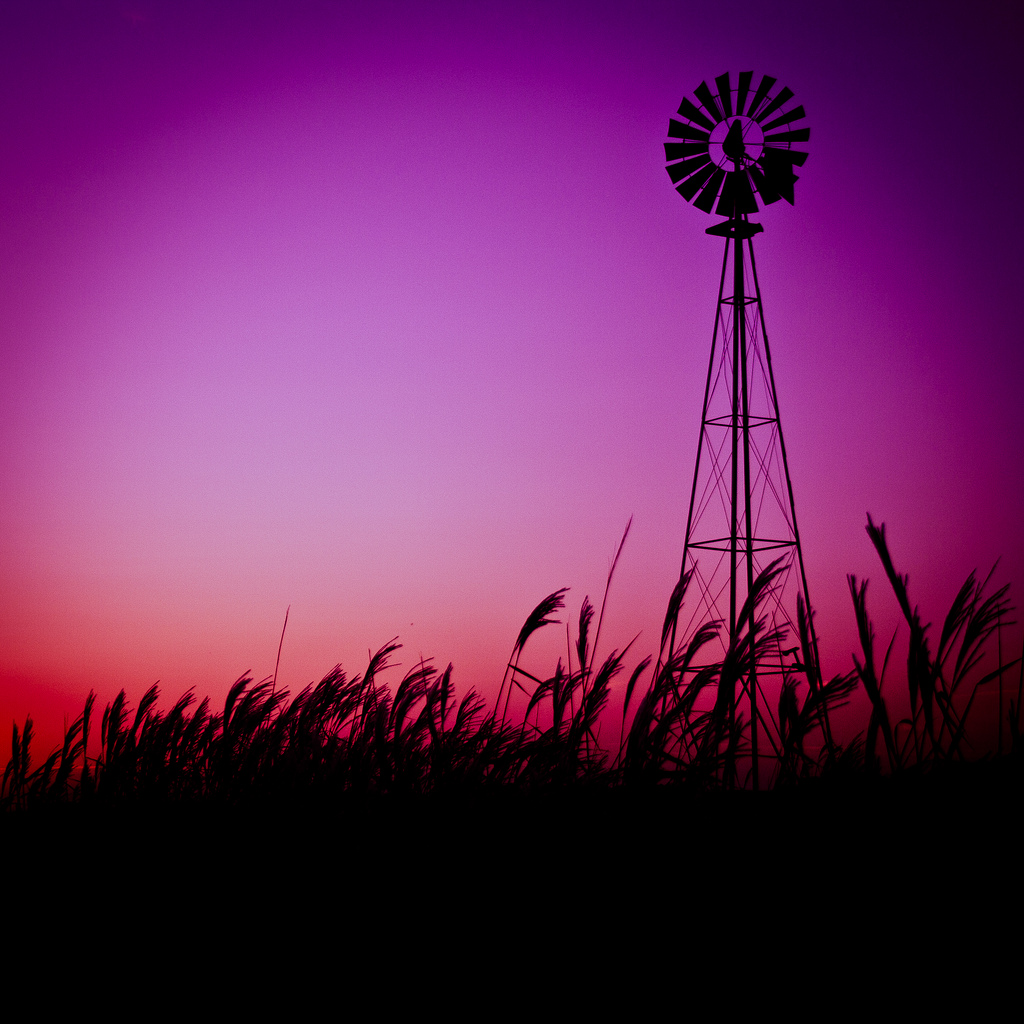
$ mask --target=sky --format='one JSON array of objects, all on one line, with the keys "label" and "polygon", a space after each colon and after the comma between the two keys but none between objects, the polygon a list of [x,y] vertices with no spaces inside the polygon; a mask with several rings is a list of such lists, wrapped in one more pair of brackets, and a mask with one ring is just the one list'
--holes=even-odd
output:
[{"label": "sky", "polygon": [[[134,701],[157,680],[168,703],[190,687],[218,701],[239,675],[271,676],[288,608],[278,681],[295,692],[339,664],[361,673],[369,652],[398,636],[405,669],[422,657],[453,664],[456,687],[493,697],[523,619],[548,592],[568,586],[567,614],[600,597],[622,531],[633,521],[608,599],[600,645],[652,653],[679,568],[721,262],[721,241],[703,233],[715,221],[679,198],[665,172],[662,143],[680,100],[725,71],[775,75],[806,109],[811,136],[793,207],[779,202],[755,217],[765,228],[754,242],[807,570],[826,674],[850,670],[856,633],[845,575],[871,578],[868,602],[885,642],[898,619],[865,527],[867,513],[886,524],[894,557],[926,619],[940,618],[969,571],[996,568],[994,583],[1024,583],[1021,278],[1022,79],[1017,71],[1024,19],[1013,3],[487,2],[410,3],[47,0],[3,4],[0,21],[0,723],[32,713],[44,735],[78,712],[90,688],[105,702],[123,687]],[[554,626],[529,649],[537,671],[551,671],[566,639]]]}]

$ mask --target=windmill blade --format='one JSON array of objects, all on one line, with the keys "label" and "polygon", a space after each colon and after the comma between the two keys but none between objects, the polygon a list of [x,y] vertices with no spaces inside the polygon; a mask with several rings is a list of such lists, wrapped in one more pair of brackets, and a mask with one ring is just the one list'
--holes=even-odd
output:
[{"label": "windmill blade", "polygon": [[788,87],[784,87],[779,93],[764,109],[760,111],[755,119],[760,123],[763,119],[778,109],[794,95],[792,91]]},{"label": "windmill blade", "polygon": [[711,162],[709,157],[707,153],[678,163],[668,165],[666,169],[673,183],[677,184]]},{"label": "windmill blade", "polygon": [[718,87],[718,98],[725,118],[732,117],[732,112],[731,93],[729,81],[729,74],[726,72],[715,79],[716,86]]},{"label": "windmill blade", "polygon": [[766,146],[759,162],[767,174],[769,167],[781,167],[793,174],[793,165],[802,166],[807,157],[807,153],[802,153],[798,150],[774,150]]},{"label": "windmill blade", "polygon": [[809,141],[810,133],[810,128],[805,128],[764,137],[765,146],[779,145],[783,143],[796,142],[805,142]]},{"label": "windmill blade", "polygon": [[779,198],[786,200],[790,205],[794,205],[795,200],[794,193],[794,186],[797,178],[794,174],[791,178],[787,179],[781,177],[771,176],[766,176],[769,183],[769,187],[777,193]]},{"label": "windmill blade", "polygon": [[702,153],[707,154],[709,150],[708,144],[700,142],[690,142],[686,143],[664,143],[666,159],[667,163],[673,161],[696,155]]},{"label": "windmill blade", "polygon": [[734,175],[736,180],[734,185],[737,213],[745,214],[756,213],[758,209],[748,173],[744,170]]},{"label": "windmill blade", "polygon": [[697,107],[688,99],[684,98],[677,112],[681,116],[686,118],[692,122],[705,128],[710,132],[714,127],[716,122],[712,121]]},{"label": "windmill blade", "polygon": [[697,97],[716,123],[723,120],[722,113],[714,96],[711,92],[706,82],[703,82],[693,91]]},{"label": "windmill blade", "polygon": [[716,210],[716,214],[729,217],[757,212],[757,206],[746,170],[727,172],[724,187]]},{"label": "windmill blade", "polygon": [[760,104],[762,103],[778,79],[765,75],[762,79],[747,111],[747,116],[753,118]]},{"label": "windmill blade", "polygon": [[797,107],[793,110],[762,126],[762,131],[766,133],[776,128],[781,126],[803,118],[806,114],[802,105]]},{"label": "windmill blade", "polygon": [[753,165],[748,168],[750,176],[757,191],[762,201],[766,206],[778,201],[781,197],[775,189],[771,187],[767,179],[758,167]]},{"label": "windmill blade", "polygon": [[708,179],[716,169],[714,164],[710,162],[703,169],[699,170],[677,187],[676,191],[688,201],[692,201],[697,192]]},{"label": "windmill blade", "polygon": [[725,176],[726,172],[720,168],[716,168],[710,178],[694,201],[694,205],[705,212],[710,213],[714,205]]},{"label": "windmill blade", "polygon": [[782,149],[774,149],[765,147],[759,161],[765,173],[770,175],[779,172],[787,174],[793,174],[793,164],[799,162],[791,158],[800,155],[794,151]]},{"label": "windmill blade", "polygon": [[724,185],[718,203],[715,213],[720,216],[733,217],[735,212],[734,205],[734,179],[739,176],[736,171],[726,172]]},{"label": "windmill blade", "polygon": [[746,71],[739,73],[739,77],[736,104],[736,115],[744,115],[744,107],[746,98],[749,92],[753,72]]},{"label": "windmill blade", "polygon": [[710,139],[710,133],[701,130],[690,125],[684,124],[674,119],[670,119],[670,126],[668,132],[669,137],[699,140],[707,144]]},{"label": "windmill blade", "polygon": [[766,161],[779,164],[786,163],[802,166],[809,155],[805,152],[787,149],[765,147],[760,161],[763,165]]}]

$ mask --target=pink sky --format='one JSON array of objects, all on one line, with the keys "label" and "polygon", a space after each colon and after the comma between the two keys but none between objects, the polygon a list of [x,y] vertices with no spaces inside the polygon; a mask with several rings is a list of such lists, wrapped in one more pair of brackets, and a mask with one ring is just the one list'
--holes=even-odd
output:
[{"label": "pink sky", "polygon": [[[895,623],[893,603],[864,530],[867,512],[887,524],[895,558],[927,616],[940,617],[969,570],[999,564],[997,583],[1024,580],[1020,211],[1012,180],[1021,152],[1020,18],[1007,5],[756,3],[158,3],[99,1],[6,5],[0,13],[0,721],[76,714],[90,687],[106,702],[123,686],[135,700],[157,679],[169,699],[191,686],[219,700],[239,674],[271,675],[286,607],[292,607],[279,679],[295,691],[337,664],[362,672],[368,651],[399,635],[406,666],[421,655],[454,664],[456,685],[493,695],[522,620],[546,593],[567,585],[572,616],[587,593],[598,603],[611,556],[630,515],[635,519],[611,596],[601,644],[652,652],[680,561],[722,244],[703,233],[713,220],[680,200],[663,169],[667,119],[702,80],[745,69],[777,76],[806,108],[812,134],[794,205],[768,208],[755,244],[808,572],[828,673],[848,670],[855,635],[845,573],[871,577],[870,600],[885,640]],[[554,628],[533,655],[547,672],[566,639]]]}]

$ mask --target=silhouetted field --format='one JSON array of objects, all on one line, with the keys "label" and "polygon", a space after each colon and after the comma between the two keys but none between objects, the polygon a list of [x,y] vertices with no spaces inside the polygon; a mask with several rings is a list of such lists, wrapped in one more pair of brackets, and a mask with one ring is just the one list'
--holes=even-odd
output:
[{"label": "silhouetted field", "polygon": [[[885,698],[889,651],[878,661],[863,582],[849,581],[861,642],[854,672],[825,681],[817,668],[805,609],[797,616],[801,656],[782,683],[775,714],[779,748],[761,762],[767,788],[751,793],[748,730],[738,698],[749,670],[781,637],[755,616],[779,569],[762,572],[740,617],[736,638],[721,663],[701,666],[699,653],[716,634],[712,625],[676,649],[669,638],[688,583],[682,578],[668,606],[659,653],[640,662],[626,682],[619,744],[612,750],[597,744],[598,727],[626,651],[595,660],[594,608],[585,600],[570,661],[542,680],[518,666],[525,645],[561,609],[564,590],[548,596],[530,615],[516,640],[498,699],[491,708],[474,691],[457,698],[447,670],[420,662],[392,689],[381,679],[397,643],[379,649],[364,673],[350,677],[339,667],[294,697],[267,680],[239,679],[220,710],[188,693],[164,712],[154,686],[132,710],[123,692],[99,714],[92,695],[57,750],[35,763],[31,719],[13,729],[11,757],[2,779],[3,832],[9,865],[41,876],[74,869],[102,877],[171,877],[194,861],[260,883],[251,850],[275,872],[328,870],[350,878],[406,872],[411,862],[424,880],[444,878],[455,861],[476,886],[507,886],[509,873],[546,888],[561,877],[623,893],[670,857],[692,877],[731,885],[747,875],[823,886],[840,869],[870,889],[912,864],[918,878],[937,885],[941,872],[978,870],[983,849],[997,860],[1013,848],[1023,792],[1019,658],[1000,665],[992,660],[993,637],[1010,613],[1006,587],[987,595],[986,582],[969,575],[941,626],[935,651],[888,553],[883,530],[869,521],[868,530],[910,629],[906,673],[911,715],[893,722]],[[1012,747],[1001,756],[969,746],[975,695],[1003,674]],[[838,738],[827,722],[859,686],[870,700],[870,716],[857,736]],[[517,687],[527,704],[524,716],[509,718],[509,695]],[[904,866],[886,859],[897,850]]]}]

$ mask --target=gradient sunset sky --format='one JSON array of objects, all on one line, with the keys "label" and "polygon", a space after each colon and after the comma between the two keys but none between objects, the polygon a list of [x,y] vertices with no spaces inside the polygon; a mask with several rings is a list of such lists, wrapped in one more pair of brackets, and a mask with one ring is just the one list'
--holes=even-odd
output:
[{"label": "gradient sunset sky", "polygon": [[[725,71],[776,75],[806,108],[811,138],[794,205],[770,206],[755,244],[812,597],[828,674],[849,669],[855,634],[845,573],[870,577],[869,602],[886,640],[894,606],[864,528],[867,512],[887,524],[894,557],[927,617],[940,616],[969,571],[1001,561],[994,580],[1024,586],[1024,333],[1021,326],[1022,16],[1012,3],[488,2],[413,3],[28,0],[0,6],[0,726],[31,711],[40,725],[78,711],[90,687],[106,702],[123,686],[134,700],[159,679],[166,703],[191,686],[217,700],[243,671],[271,675],[286,607],[291,609],[279,680],[295,692],[339,662],[355,674],[372,650],[399,635],[406,667],[422,655],[455,666],[455,683],[493,697],[520,624],[542,596],[567,585],[572,616],[586,593],[599,602],[612,554],[630,516],[635,517],[610,598],[601,646],[655,650],[666,600],[678,573],[721,259],[709,218],[676,195],[663,167],[667,125],[683,97]],[[547,672],[566,637],[555,628],[534,654]]]}]

